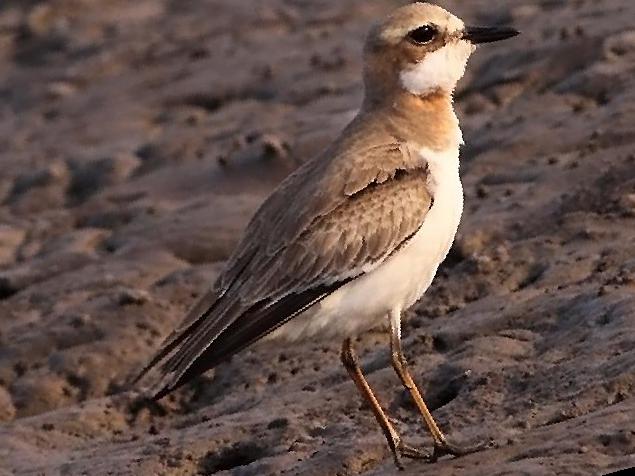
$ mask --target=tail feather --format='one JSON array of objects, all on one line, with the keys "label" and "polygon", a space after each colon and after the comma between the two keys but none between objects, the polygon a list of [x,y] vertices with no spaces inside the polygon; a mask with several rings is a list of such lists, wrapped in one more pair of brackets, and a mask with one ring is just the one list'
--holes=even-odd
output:
[{"label": "tail feather", "polygon": [[192,335],[196,333],[197,330],[205,319],[213,312],[219,300],[217,293],[212,290],[206,293],[188,313],[178,328],[173,331],[163,342],[160,349],[151,359],[128,384],[131,388],[137,386],[147,373],[168,356],[181,344]]},{"label": "tail feather", "polygon": [[[235,317],[225,328],[211,339],[202,339],[198,332],[192,334],[163,366],[165,373],[158,385],[152,389],[153,399],[158,400],[198,375],[226,360],[305,311],[351,279],[328,286],[322,286],[296,294],[294,293],[272,302],[261,302],[240,313],[228,313]],[[190,347],[196,345],[203,347]]]}]

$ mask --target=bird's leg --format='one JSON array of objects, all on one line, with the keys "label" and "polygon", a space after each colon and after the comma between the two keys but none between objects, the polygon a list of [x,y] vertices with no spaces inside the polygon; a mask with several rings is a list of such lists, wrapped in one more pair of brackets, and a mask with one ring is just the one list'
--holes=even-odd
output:
[{"label": "bird's leg", "polygon": [[344,366],[357,387],[364,400],[369,403],[377,421],[382,429],[393,455],[396,466],[400,469],[404,469],[401,460],[401,456],[412,458],[422,458],[429,459],[430,455],[418,449],[405,444],[401,440],[399,435],[385,413],[363,374],[356,354],[353,348],[351,338],[346,338],[343,343],[341,353],[341,359]]},{"label": "bird's leg", "polygon": [[424,400],[409,371],[407,362],[403,353],[401,346],[401,333],[400,312],[392,312],[391,317],[391,357],[393,367],[400,379],[404,387],[408,390],[416,404],[433,439],[434,443],[434,452],[431,459],[433,461],[442,456],[448,454],[459,456],[479,451],[486,448],[487,444],[479,444],[474,446],[464,447],[459,446],[449,443],[446,438],[437,425]]}]

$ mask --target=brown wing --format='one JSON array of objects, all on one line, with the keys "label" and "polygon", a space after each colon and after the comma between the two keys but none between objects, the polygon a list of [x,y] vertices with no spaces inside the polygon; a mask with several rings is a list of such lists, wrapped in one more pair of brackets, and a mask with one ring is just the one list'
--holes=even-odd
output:
[{"label": "brown wing", "polygon": [[[405,145],[393,143],[360,153],[367,161],[357,161],[358,167],[364,165],[369,171],[353,174],[358,180],[361,175],[367,183],[363,186],[346,173],[353,159],[339,155],[341,173],[335,177],[327,170],[309,183],[306,178],[315,178],[316,161],[312,161],[287,180],[263,205],[254,217],[228,266],[205,303],[195,307],[176,333],[172,334],[144,372],[172,353],[163,365],[164,377],[155,391],[158,398],[197,374],[215,365],[286,322],[346,283],[378,265],[415,233],[421,225],[432,201],[426,185],[427,171],[424,163],[419,160],[416,164],[404,155]],[[332,177],[316,191],[315,183],[328,176]],[[377,159],[363,154],[381,154],[383,161]],[[313,195],[306,195],[307,190],[313,190]]]}]

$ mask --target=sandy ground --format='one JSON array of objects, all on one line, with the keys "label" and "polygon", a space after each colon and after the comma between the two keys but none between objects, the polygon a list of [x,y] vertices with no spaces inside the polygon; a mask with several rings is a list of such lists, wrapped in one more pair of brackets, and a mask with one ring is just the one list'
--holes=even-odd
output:
[{"label": "sandy ground", "polygon": [[[140,406],[123,387],[219,271],[254,208],[282,177],[325,145],[354,114],[361,98],[360,47],[368,24],[398,3],[393,1],[49,0],[2,0],[0,12],[0,474],[35,475],[278,475],[390,475],[396,473],[383,438],[338,361],[339,342],[311,342],[290,348],[261,343],[154,406]],[[462,152],[466,210],[457,241],[428,294],[413,310],[404,331],[407,354],[439,422],[454,442],[493,439],[492,449],[459,459],[446,458],[434,464],[408,461],[405,475],[506,475],[597,474],[635,464],[635,4],[632,0],[508,1],[465,0],[445,3],[473,24],[510,23],[524,31],[520,39],[478,50],[456,96],[467,145]],[[380,329],[361,336],[357,343],[372,384],[409,441],[425,446],[431,442],[389,365],[386,334]]]}]

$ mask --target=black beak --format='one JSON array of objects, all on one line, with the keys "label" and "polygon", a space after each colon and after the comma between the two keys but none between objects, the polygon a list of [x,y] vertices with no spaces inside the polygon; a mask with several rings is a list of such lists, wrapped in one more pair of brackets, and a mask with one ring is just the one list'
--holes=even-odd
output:
[{"label": "black beak", "polygon": [[513,28],[507,27],[466,27],[465,31],[462,38],[469,41],[474,44],[494,42],[507,39],[519,35],[519,31]]}]

